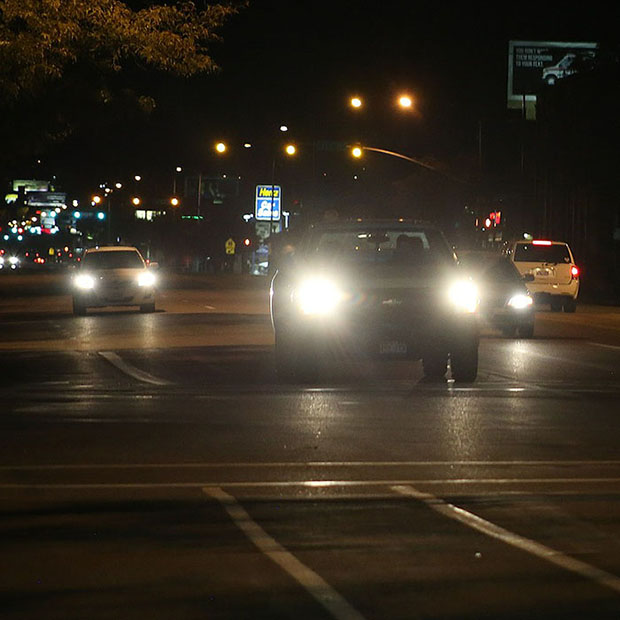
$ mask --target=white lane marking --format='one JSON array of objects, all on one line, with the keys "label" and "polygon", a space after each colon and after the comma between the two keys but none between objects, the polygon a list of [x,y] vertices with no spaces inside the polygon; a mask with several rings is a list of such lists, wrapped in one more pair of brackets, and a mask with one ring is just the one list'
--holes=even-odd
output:
[{"label": "white lane marking", "polygon": [[588,342],[587,344],[598,347],[620,351],[620,346],[605,344],[593,342]]},{"label": "white lane marking", "polygon": [[363,616],[356,610],[335,590],[319,575],[304,564],[263,530],[250,516],[234,497],[217,487],[205,487],[203,492],[220,503],[237,526],[259,550],[280,567],[312,595],[315,600],[320,604],[335,618],[339,620],[363,620]]},{"label": "white lane marking", "polygon": [[125,361],[113,351],[99,351],[98,354],[124,373],[137,380],[142,382],[160,386],[171,385],[172,382],[157,377],[139,369]]},{"label": "white lane marking", "polygon": [[583,577],[620,593],[620,578],[610,573],[564,554],[535,541],[524,537],[505,529],[470,512],[447,502],[431,494],[419,491],[410,486],[402,486],[398,485],[391,488],[401,495],[414,498],[423,502],[435,511],[447,517],[460,522],[486,535],[499,540]]},{"label": "white lane marking", "polygon": [[216,309],[215,306],[209,305],[204,305],[205,308],[213,310]]},{"label": "white lane marking", "polygon": [[277,468],[287,467],[291,468],[326,467],[417,467],[462,466],[490,467],[499,466],[610,466],[620,466],[620,460],[504,460],[502,461],[349,461],[336,461],[236,462],[193,462],[171,463],[134,463],[60,464],[14,465],[0,465],[0,471],[5,470],[27,471],[33,470],[110,469],[131,469],[142,468],[165,469],[200,468]]},{"label": "white lane marking", "polygon": [[207,487],[246,488],[285,488],[300,487],[315,488],[338,487],[357,487],[423,485],[430,486],[463,485],[461,486],[490,484],[495,485],[561,484],[620,484],[620,478],[615,477],[600,477],[598,478],[550,478],[514,479],[489,478],[447,479],[396,479],[388,480],[384,479],[370,480],[308,480],[286,481],[205,481],[181,482],[78,483],[0,483],[0,489],[49,489],[128,488],[184,488]]}]

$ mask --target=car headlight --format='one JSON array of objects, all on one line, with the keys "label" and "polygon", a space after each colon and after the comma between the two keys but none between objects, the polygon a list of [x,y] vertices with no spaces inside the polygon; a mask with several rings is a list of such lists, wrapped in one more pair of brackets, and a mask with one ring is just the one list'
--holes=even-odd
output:
[{"label": "car headlight", "polygon": [[9,257],[9,263],[11,266],[15,266],[18,265],[19,261],[19,258],[14,256],[10,256],[12,257]]},{"label": "car headlight", "polygon": [[462,280],[452,284],[448,292],[449,299],[453,307],[457,312],[469,314],[475,313],[478,309],[479,305],[479,296],[478,287],[472,282],[468,280]]},{"label": "car headlight", "polygon": [[77,275],[74,281],[77,288],[84,290],[89,290],[94,288],[95,284],[95,280],[92,276],[85,274]]},{"label": "car headlight", "polygon": [[142,287],[152,287],[155,283],[156,279],[153,273],[147,272],[142,272],[138,277],[138,285]]},{"label": "car headlight", "polygon": [[531,307],[533,304],[533,300],[531,296],[524,294],[516,294],[511,297],[508,302],[508,306],[516,310],[522,310]]},{"label": "car headlight", "polygon": [[302,282],[295,292],[295,299],[301,311],[307,315],[327,315],[334,311],[342,299],[342,293],[336,284],[327,279],[319,278],[314,278]]}]

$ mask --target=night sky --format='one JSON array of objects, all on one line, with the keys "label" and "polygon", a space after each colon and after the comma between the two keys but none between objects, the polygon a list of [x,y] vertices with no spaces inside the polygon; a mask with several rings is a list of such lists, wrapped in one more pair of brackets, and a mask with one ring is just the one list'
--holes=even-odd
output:
[{"label": "night sky", "polygon": [[[575,10],[569,3],[385,2],[380,3],[307,1],[254,0],[223,28],[223,43],[214,45],[212,52],[221,69],[219,74],[184,80],[161,77],[141,77],[141,87],[155,97],[158,107],[149,118],[116,119],[114,126],[104,125],[71,140],[46,158],[47,166],[74,184],[78,178],[90,182],[95,176],[131,174],[135,170],[152,177],[154,183],[179,163],[189,170],[215,173],[227,166],[234,172],[252,170],[267,174],[270,147],[282,122],[290,127],[289,137],[305,145],[318,140],[341,141],[362,140],[366,143],[440,161],[453,161],[476,152],[478,124],[483,121],[490,131],[505,120],[507,46],[510,39],[562,41],[598,41],[604,44],[615,44],[617,21],[604,6],[590,3]],[[213,140],[223,138],[239,149],[244,140],[257,145],[252,157],[231,154],[226,163],[215,161],[212,151]],[[415,114],[404,115],[394,109],[394,96],[403,89],[413,95],[416,103]],[[356,117],[347,106],[347,98],[354,93],[365,97],[366,110]]]}]

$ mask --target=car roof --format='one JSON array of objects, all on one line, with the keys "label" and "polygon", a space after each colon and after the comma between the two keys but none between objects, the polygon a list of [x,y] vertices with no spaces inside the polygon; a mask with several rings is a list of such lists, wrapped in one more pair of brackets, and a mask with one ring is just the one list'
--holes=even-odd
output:
[{"label": "car roof", "polygon": [[546,242],[542,245],[547,245],[547,241],[548,242],[552,245],[568,245],[567,243],[562,241],[542,240],[537,239],[534,239],[530,240],[520,240],[515,243],[518,244],[532,244],[536,245],[535,241],[544,241]]},{"label": "car roof", "polygon": [[381,218],[357,218],[349,220],[340,220],[319,222],[312,225],[309,230],[357,230],[368,229],[369,227],[378,228],[406,229],[419,228],[438,230],[434,224],[424,221],[402,218],[387,219]]},{"label": "car roof", "polygon": [[99,247],[87,249],[85,253],[111,252],[120,251],[134,251],[139,253],[136,247],[130,246],[99,246]]}]

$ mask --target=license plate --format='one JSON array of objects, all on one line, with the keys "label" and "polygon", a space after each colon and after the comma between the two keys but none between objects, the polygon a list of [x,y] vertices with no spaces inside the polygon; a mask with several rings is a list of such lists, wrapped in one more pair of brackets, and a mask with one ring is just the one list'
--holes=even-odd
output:
[{"label": "license plate", "polygon": [[379,348],[379,352],[381,355],[400,354],[407,354],[407,343],[400,341],[388,341],[380,343]]}]

